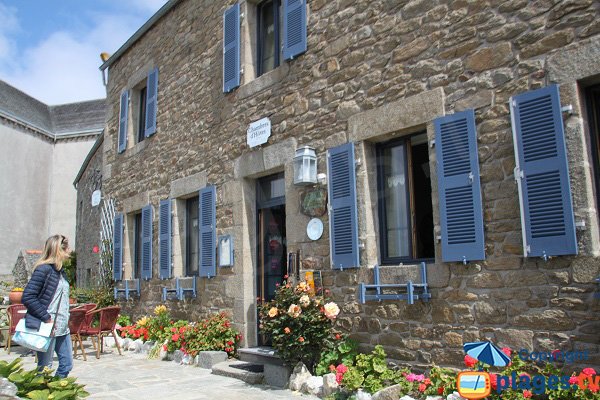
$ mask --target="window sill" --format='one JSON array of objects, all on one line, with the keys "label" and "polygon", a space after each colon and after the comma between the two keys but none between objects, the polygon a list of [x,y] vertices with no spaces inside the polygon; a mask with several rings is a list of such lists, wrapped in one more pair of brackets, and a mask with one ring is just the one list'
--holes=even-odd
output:
[{"label": "window sill", "polygon": [[132,156],[134,156],[145,149],[148,145],[148,138],[146,138],[146,139],[142,141],[137,143],[132,147],[131,148],[126,150],[129,154],[127,155]]},{"label": "window sill", "polygon": [[250,81],[239,87],[237,94],[240,99],[244,99],[257,93],[283,80],[289,73],[289,64],[285,62],[273,70],[266,73]]}]

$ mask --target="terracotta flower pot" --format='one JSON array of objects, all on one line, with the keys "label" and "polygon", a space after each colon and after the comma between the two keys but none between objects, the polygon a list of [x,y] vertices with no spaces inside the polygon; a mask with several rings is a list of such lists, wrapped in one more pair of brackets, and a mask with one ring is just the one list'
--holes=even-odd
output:
[{"label": "terracotta flower pot", "polygon": [[9,298],[10,304],[21,304],[21,300],[23,295],[23,291],[11,291],[9,294]]}]

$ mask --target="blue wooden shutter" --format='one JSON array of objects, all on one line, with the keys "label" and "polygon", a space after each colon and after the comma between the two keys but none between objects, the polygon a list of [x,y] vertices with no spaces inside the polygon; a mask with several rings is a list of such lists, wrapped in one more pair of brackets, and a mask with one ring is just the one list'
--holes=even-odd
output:
[{"label": "blue wooden shutter", "polygon": [[157,124],[156,125],[157,109],[158,79],[158,68],[154,68],[148,75],[147,80],[146,103],[145,128],[145,136],[148,137],[152,135],[156,132]]},{"label": "blue wooden shutter", "polygon": [[118,214],[114,217],[113,224],[113,278],[116,282],[122,280],[122,271],[123,239],[123,214]]},{"label": "blue wooden shutter", "polygon": [[359,267],[358,230],[357,218],[356,187],[354,152],[354,143],[349,143],[330,149],[327,156],[328,174],[330,182],[328,186],[330,203],[330,240],[332,267],[336,269]]},{"label": "blue wooden shutter", "polygon": [[171,263],[172,245],[171,240],[172,230],[171,223],[172,225],[171,216],[171,199],[161,200],[159,207],[160,222],[159,223],[159,273],[160,279],[167,279],[171,277]]},{"label": "blue wooden shutter", "polygon": [[216,191],[215,186],[208,186],[199,192],[199,231],[200,242],[199,249],[200,253],[199,262],[199,273],[201,277],[214,277],[216,274]]},{"label": "blue wooden shutter", "polygon": [[152,210],[152,206],[147,204],[142,210],[142,270],[141,274],[143,279],[148,280],[152,278]]},{"label": "blue wooden shutter", "polygon": [[118,152],[120,153],[126,150],[127,142],[128,106],[129,92],[126,90],[121,94],[120,101],[119,129],[118,130]]},{"label": "blue wooden shutter", "polygon": [[223,24],[224,28],[223,33],[223,90],[225,93],[229,92],[240,85],[240,5],[237,3],[225,11],[223,19]]},{"label": "blue wooden shutter", "polygon": [[516,163],[515,173],[519,190],[524,248],[524,256],[545,256],[577,254],[577,246],[566,151],[559,93],[557,84],[518,95],[511,98],[510,103]]},{"label": "blue wooden shutter", "polygon": [[440,215],[442,234],[442,258],[444,262],[481,260],[485,259],[484,237],[480,180],[475,119],[473,109],[438,118],[434,120],[436,139],[436,150]]},{"label": "blue wooden shutter", "polygon": [[306,4],[304,0],[284,0],[283,21],[283,55],[285,60],[289,60],[298,55],[305,52],[307,48]]}]

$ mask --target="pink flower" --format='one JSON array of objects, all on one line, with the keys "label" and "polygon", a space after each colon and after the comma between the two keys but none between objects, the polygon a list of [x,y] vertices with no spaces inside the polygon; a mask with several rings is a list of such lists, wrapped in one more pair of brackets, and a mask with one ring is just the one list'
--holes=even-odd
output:
[{"label": "pink flower", "polygon": [[592,368],[588,368],[590,367],[583,369],[582,372],[587,375],[591,376],[596,375],[596,371]]},{"label": "pink flower", "polygon": [[343,364],[339,364],[336,368],[336,371],[343,374],[347,372],[348,368]]},{"label": "pink flower", "polygon": [[415,376],[415,380],[418,382],[423,382],[425,378],[426,377],[422,374]]},{"label": "pink flower", "polygon": [[426,390],[427,386],[425,384],[421,383],[418,387],[418,389],[420,392],[424,392]]},{"label": "pink flower", "polygon": [[502,352],[509,357],[511,357],[512,351],[509,347],[505,347],[501,349]]},{"label": "pink flower", "polygon": [[526,398],[531,398],[532,396],[532,392],[528,390],[524,390],[523,393],[523,397]]},{"label": "pink flower", "polygon": [[578,382],[578,377],[576,376],[571,376],[569,379],[569,384],[577,384]]},{"label": "pink flower", "polygon": [[413,382],[417,380],[417,375],[413,373],[411,373],[406,376],[406,380],[410,382]]}]

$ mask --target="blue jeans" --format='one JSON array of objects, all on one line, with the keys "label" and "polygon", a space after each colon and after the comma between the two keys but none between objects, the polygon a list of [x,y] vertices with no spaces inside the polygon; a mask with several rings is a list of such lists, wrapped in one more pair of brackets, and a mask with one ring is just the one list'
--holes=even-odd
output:
[{"label": "blue jeans", "polygon": [[54,351],[57,355],[59,364],[55,374],[57,376],[63,378],[67,377],[73,366],[72,352],[73,354],[71,338],[69,334],[65,335],[59,336],[53,338],[47,352],[37,352],[38,360],[38,370],[42,371],[44,367],[52,368],[52,364]]}]

